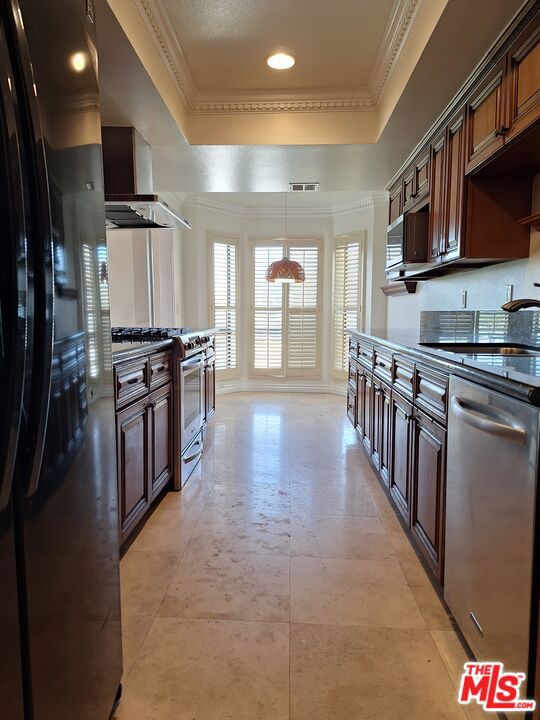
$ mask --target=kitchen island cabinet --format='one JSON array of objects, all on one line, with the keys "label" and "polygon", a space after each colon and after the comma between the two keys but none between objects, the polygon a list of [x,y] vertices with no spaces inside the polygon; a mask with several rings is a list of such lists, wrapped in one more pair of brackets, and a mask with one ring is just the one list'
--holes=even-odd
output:
[{"label": "kitchen island cabinet", "polygon": [[173,455],[174,449],[173,412],[172,349],[167,349],[167,343],[148,343],[148,347],[135,348],[131,354],[126,350],[114,366],[117,450],[117,473],[119,508],[120,543],[125,545],[149,510],[153,502],[167,486],[173,475]]}]

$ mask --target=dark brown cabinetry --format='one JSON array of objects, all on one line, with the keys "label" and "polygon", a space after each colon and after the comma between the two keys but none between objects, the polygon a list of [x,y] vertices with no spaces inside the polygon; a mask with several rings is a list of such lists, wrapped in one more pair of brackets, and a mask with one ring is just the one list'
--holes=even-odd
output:
[{"label": "dark brown cabinetry", "polygon": [[130,531],[144,513],[149,502],[148,423],[148,415],[146,402],[142,401],[133,404],[128,408],[117,414],[116,420],[117,434],[117,467],[120,529],[122,542],[128,535]]},{"label": "dark brown cabinetry", "polygon": [[[389,226],[399,215],[398,209],[411,217],[419,210],[429,210],[428,258],[408,267],[395,268],[389,265],[387,272],[390,280],[434,277],[453,270],[527,257],[530,251],[529,230],[519,222],[531,214],[532,179],[540,168],[540,21],[540,2],[529,2],[518,14],[433,127],[428,131],[421,144],[422,150],[412,153],[390,184]],[[389,227],[388,246],[393,249],[395,230]]]},{"label": "dark brown cabinetry", "polygon": [[505,55],[485,77],[478,82],[473,92],[468,100],[466,109],[468,130],[467,139],[466,172],[469,173],[496,151],[501,148],[504,142],[504,133],[508,130],[507,125],[505,95],[506,61]]},{"label": "dark brown cabinetry", "polygon": [[172,355],[171,350],[118,363],[114,368],[115,388],[117,449],[117,472],[119,504],[120,541],[124,544],[148,510],[152,502],[168,483],[173,473],[173,408]]},{"label": "dark brown cabinetry", "polygon": [[412,421],[412,438],[410,477],[411,496],[410,501],[410,522],[412,531],[418,539],[418,544],[442,585],[443,579],[443,545],[445,480],[446,472],[446,430],[424,413],[416,409]]},{"label": "dark brown cabinetry", "polygon": [[540,118],[540,16],[535,21],[521,33],[510,48],[508,55],[508,81],[507,85],[509,126],[506,139],[510,140]]},{"label": "dark brown cabinetry", "polygon": [[446,179],[446,134],[445,132],[435,140],[432,147],[431,162],[431,195],[429,217],[429,241],[428,245],[429,253],[428,257],[431,261],[437,258],[442,254],[444,249],[445,221]]},{"label": "dark brown cabinetry", "polygon": [[347,415],[355,427],[364,449],[378,473],[381,480],[408,526],[419,549],[425,556],[436,578],[442,583],[444,571],[444,504],[446,469],[446,425],[449,375],[420,361],[385,345],[372,344],[360,335],[350,342],[350,368],[347,389]]},{"label": "dark brown cabinetry", "polygon": [[403,398],[397,393],[393,393],[391,400],[390,410],[391,426],[390,459],[389,488],[398,508],[406,520],[409,521],[410,492],[410,460],[412,404]]},{"label": "dark brown cabinetry", "polygon": [[446,225],[442,250],[445,260],[453,260],[461,255],[461,242],[464,225],[464,217],[466,212],[465,199],[465,177],[464,172],[465,150],[465,111],[463,107],[451,120],[448,127],[446,161],[447,165],[446,172],[445,208],[446,212]]}]

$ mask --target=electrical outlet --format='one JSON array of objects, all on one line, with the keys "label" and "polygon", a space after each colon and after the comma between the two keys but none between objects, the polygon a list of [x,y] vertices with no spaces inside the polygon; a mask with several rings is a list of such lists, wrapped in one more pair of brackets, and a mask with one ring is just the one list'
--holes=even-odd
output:
[{"label": "electrical outlet", "polygon": [[462,308],[466,308],[467,306],[467,290],[463,290],[462,293],[461,306]]},{"label": "electrical outlet", "polygon": [[509,302],[513,300],[513,284],[508,284],[506,287],[506,302]]}]

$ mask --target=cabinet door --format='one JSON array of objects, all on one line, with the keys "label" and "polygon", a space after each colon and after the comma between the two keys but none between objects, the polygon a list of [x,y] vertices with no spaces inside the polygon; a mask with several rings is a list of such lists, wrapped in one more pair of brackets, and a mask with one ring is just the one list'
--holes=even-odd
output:
[{"label": "cabinet door", "polygon": [[402,189],[402,183],[400,180],[399,183],[390,190],[389,207],[389,226],[402,214],[403,210],[403,204],[402,200],[403,196]]},{"label": "cabinet door", "polygon": [[416,193],[415,186],[415,167],[409,169],[409,170],[404,177],[403,182],[403,211],[408,210],[415,202],[415,197]]},{"label": "cabinet door", "polygon": [[447,143],[447,163],[446,176],[447,180],[446,201],[446,222],[445,237],[443,247],[444,259],[449,260],[460,256],[464,229],[465,205],[466,199],[465,184],[465,114],[464,109],[453,118],[449,125]]},{"label": "cabinet door", "polygon": [[413,425],[413,441],[411,473],[411,528],[418,540],[420,548],[442,584],[443,568],[444,513],[446,431],[434,421],[416,409]]},{"label": "cabinet door", "polygon": [[372,458],[374,463],[379,470],[382,479],[387,486],[388,484],[389,440],[390,436],[390,404],[391,392],[390,387],[375,376],[373,378],[373,421],[372,444]]},{"label": "cabinet door", "polygon": [[172,433],[173,419],[173,386],[171,382],[168,386],[151,394],[148,401],[149,415],[149,429],[150,435],[149,440],[151,483],[150,491],[152,500],[167,483],[172,475],[173,461],[172,453],[173,443]]},{"label": "cabinet door", "polygon": [[146,399],[129,407],[116,415],[117,437],[117,470],[119,497],[119,515],[121,535],[123,541],[146,509],[149,501],[149,465],[148,438],[149,416]]},{"label": "cabinet door", "polygon": [[215,412],[215,362],[210,362],[205,368],[205,418],[207,423],[212,418]]},{"label": "cabinet door", "polygon": [[468,128],[466,173],[468,173],[489,157],[503,145],[506,119],[505,94],[506,57],[495,65],[495,67],[476,87],[467,104],[467,124]]},{"label": "cabinet door", "polygon": [[390,442],[391,444],[391,390],[389,386],[382,382],[379,397],[379,467],[380,475],[385,485],[389,486]]},{"label": "cabinet door", "polygon": [[356,422],[356,428],[359,438],[363,440],[364,434],[365,399],[365,388],[366,372],[359,364],[358,368],[356,385],[357,391]]},{"label": "cabinet door", "polygon": [[357,424],[356,403],[356,391],[349,384],[347,394],[347,416],[355,428]]},{"label": "cabinet door", "polygon": [[410,499],[410,465],[412,405],[396,393],[393,393],[391,400],[391,435],[390,458],[390,490],[398,508],[405,518],[409,521]]},{"label": "cabinet door", "polygon": [[431,162],[431,184],[429,230],[429,237],[428,258],[431,260],[437,259],[441,255],[444,244],[445,224],[446,170],[445,153],[446,155],[446,132],[434,142],[432,147]]},{"label": "cabinet door", "polygon": [[363,409],[364,413],[363,424],[363,441],[366,452],[371,453],[373,437],[373,429],[374,399],[373,377],[371,373],[365,373],[364,378],[364,396]]},{"label": "cabinet door", "polygon": [[374,377],[373,378],[372,394],[373,396],[373,410],[372,423],[373,427],[372,434],[372,459],[376,467],[380,470],[381,446],[381,415],[382,411],[381,402],[381,381]]},{"label": "cabinet door", "polygon": [[430,151],[428,150],[420,154],[415,163],[415,175],[414,179],[415,185],[415,202],[418,202],[423,197],[428,195],[430,186]]},{"label": "cabinet door", "polygon": [[533,22],[518,38],[509,50],[508,91],[509,123],[508,139],[514,137],[540,117],[540,15],[538,15]]}]

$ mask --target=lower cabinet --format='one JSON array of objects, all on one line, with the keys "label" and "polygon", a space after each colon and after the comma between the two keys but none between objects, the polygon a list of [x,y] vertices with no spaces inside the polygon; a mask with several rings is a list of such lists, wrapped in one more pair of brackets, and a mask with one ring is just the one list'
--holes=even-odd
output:
[{"label": "lower cabinet", "polygon": [[119,514],[121,541],[125,540],[129,533],[146,510],[149,501],[148,422],[149,417],[146,399],[130,406],[116,415],[117,441],[117,465]]},{"label": "lower cabinet", "polygon": [[442,585],[443,579],[444,511],[446,464],[446,430],[424,413],[415,408],[412,428],[411,497],[411,528],[418,541],[419,546]]},{"label": "lower cabinet", "polygon": [[411,422],[413,407],[411,403],[396,393],[392,393],[390,407],[391,429],[389,468],[389,488],[398,508],[406,520],[409,522],[410,510],[410,497],[411,493],[410,486],[411,444]]},{"label": "lower cabinet", "polygon": [[127,539],[156,496],[168,482],[172,474],[173,461],[172,454],[172,412],[173,384],[169,383],[141,400],[116,413],[118,494],[119,500],[120,538],[122,543]]},{"label": "lower cabinet", "polygon": [[172,454],[173,440],[172,436],[173,428],[173,399],[172,382],[164,388],[153,393],[148,400],[150,442],[149,449],[151,464],[151,474],[150,501],[154,498],[168,482],[173,472],[173,459]]},{"label": "lower cabinet", "polygon": [[391,422],[391,387],[374,376],[373,383],[374,394],[373,401],[373,427],[372,458],[379,471],[381,479],[388,488],[389,481],[390,436]]},{"label": "lower cabinet", "polygon": [[[446,467],[446,390],[449,379],[439,370],[400,355],[395,358],[391,384],[382,379],[377,367],[371,372],[352,357],[347,388],[347,414],[381,480],[407,524],[418,548],[422,552],[438,581],[442,584],[444,577],[444,554]],[[404,384],[405,373],[398,371],[406,366],[410,372],[411,381]],[[410,395],[409,400],[400,393],[402,385]],[[357,380],[351,382],[351,372],[356,367],[353,377]]]}]

